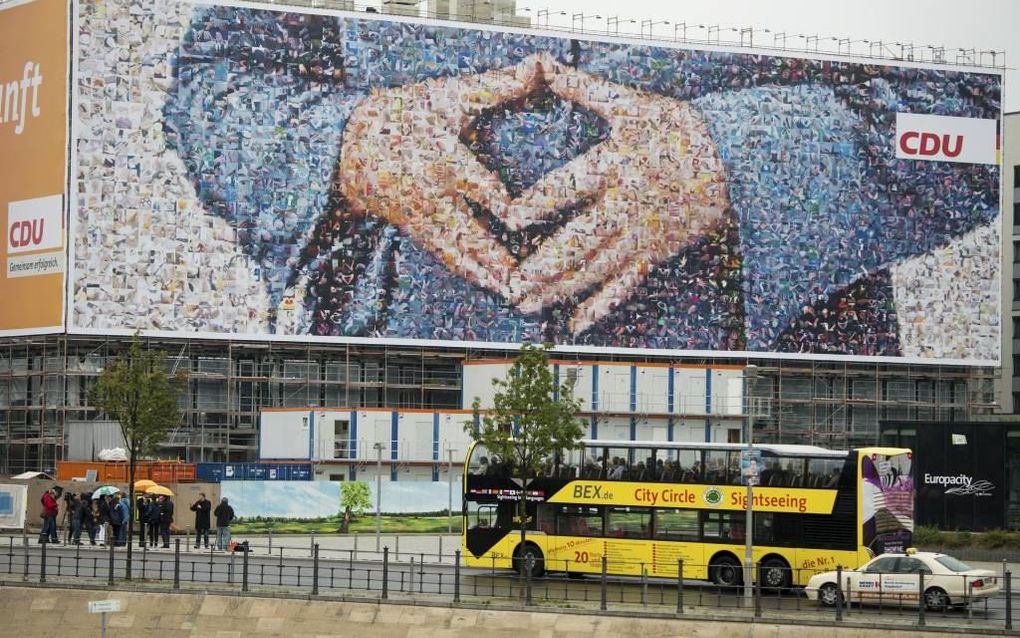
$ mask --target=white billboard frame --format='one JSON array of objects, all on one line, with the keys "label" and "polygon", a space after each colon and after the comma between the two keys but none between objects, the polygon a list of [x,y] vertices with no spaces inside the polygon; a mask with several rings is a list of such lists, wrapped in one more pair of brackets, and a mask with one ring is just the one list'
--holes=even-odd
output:
[{"label": "white billboard frame", "polygon": [[[859,55],[795,50],[758,46],[742,46],[694,40],[676,40],[595,33],[585,33],[537,27],[532,28],[398,15],[236,0],[187,2],[191,6],[231,7],[276,12],[290,12],[350,19],[389,22],[496,33],[506,33],[568,40],[579,39],[592,42],[701,52],[776,57],[801,60],[955,72],[997,76],[1001,88],[1004,72],[1001,68],[907,60],[892,60]],[[520,343],[399,338],[395,337],[358,337],[173,330],[97,329],[79,327],[75,324],[73,303],[76,259],[75,254],[79,212],[78,194],[77,190],[69,195],[65,312],[66,335],[130,337],[136,333],[147,338],[170,339],[196,339],[241,342],[319,343],[326,344],[441,348],[454,350],[483,349],[512,352],[519,349]],[[941,366],[999,366],[1002,359],[973,359],[776,352],[748,350],[744,351],[669,349],[579,345],[558,342],[553,350],[560,353],[666,358],[685,358],[805,360],[869,363],[917,364]],[[81,52],[78,38],[79,0],[72,0],[74,5],[70,19],[74,32],[69,63],[72,101],[71,107],[70,162],[68,171],[78,171],[77,152],[81,124],[78,115],[78,88],[77,65]],[[1001,289],[1004,271],[1002,266],[1003,168],[1000,160],[998,165],[1000,194],[998,207],[999,263],[996,278]],[[1003,330],[1001,322],[1003,297],[999,292],[997,299],[1000,341]],[[997,120],[1001,131],[1003,112],[1001,101]]]}]

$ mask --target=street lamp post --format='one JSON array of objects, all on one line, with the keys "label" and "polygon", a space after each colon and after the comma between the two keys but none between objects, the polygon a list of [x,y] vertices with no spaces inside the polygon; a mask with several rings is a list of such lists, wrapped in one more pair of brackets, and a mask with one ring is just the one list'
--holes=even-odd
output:
[{"label": "street lamp post", "polygon": [[384,445],[377,441],[373,446],[377,453],[376,479],[376,552],[380,552],[381,536],[381,461]]},{"label": "street lamp post", "polygon": [[[744,596],[745,606],[749,608],[753,603],[753,478],[749,473],[745,476],[746,484],[745,538],[744,583]],[[750,363],[744,369],[745,393],[747,401],[747,424],[746,447],[749,464],[753,453],[753,424],[754,420],[753,385],[758,373],[758,367]]]},{"label": "street lamp post", "polygon": [[[583,13],[573,13],[572,16],[572,23],[571,30],[583,32],[584,30],[584,20],[587,18],[602,19],[602,15],[587,15]],[[580,28],[575,28],[574,25],[579,21],[580,23]]]}]

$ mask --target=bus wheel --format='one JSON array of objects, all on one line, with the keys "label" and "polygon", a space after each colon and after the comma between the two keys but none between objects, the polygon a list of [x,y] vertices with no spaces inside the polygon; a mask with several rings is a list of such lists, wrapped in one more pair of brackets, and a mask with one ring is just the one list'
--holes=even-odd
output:
[{"label": "bus wheel", "polygon": [[791,570],[784,560],[777,558],[770,558],[762,563],[760,578],[763,587],[774,590],[781,590],[790,588],[792,583]]},{"label": "bus wheel", "polygon": [[735,587],[741,585],[743,581],[740,564],[737,560],[729,556],[724,555],[716,558],[712,561],[709,567],[710,571],[710,580],[717,585],[727,587]]},{"label": "bus wheel", "polygon": [[540,577],[545,574],[544,565],[544,558],[540,549],[536,546],[532,544],[526,544],[516,554],[516,567],[518,571],[525,569],[526,565],[531,564],[531,577]]}]

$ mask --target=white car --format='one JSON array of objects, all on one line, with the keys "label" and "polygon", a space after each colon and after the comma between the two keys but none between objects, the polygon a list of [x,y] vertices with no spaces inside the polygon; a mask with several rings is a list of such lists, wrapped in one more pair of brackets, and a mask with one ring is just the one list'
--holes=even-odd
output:
[{"label": "white car", "polygon": [[926,608],[934,611],[994,596],[1000,592],[999,578],[990,570],[973,569],[957,559],[945,554],[928,552],[917,552],[909,548],[905,554],[882,554],[855,570],[841,571],[842,587],[837,587],[837,572],[833,571],[817,574],[810,579],[805,589],[807,597],[827,606],[834,606],[846,596],[853,602],[864,604],[916,604],[920,591],[920,574],[924,574],[924,587],[923,598]]}]

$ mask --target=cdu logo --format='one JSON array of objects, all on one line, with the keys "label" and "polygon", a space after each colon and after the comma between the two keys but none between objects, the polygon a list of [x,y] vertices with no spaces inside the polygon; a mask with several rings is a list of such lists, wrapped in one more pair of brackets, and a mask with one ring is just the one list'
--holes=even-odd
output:
[{"label": "cdu logo", "polygon": [[999,164],[999,140],[997,120],[897,113],[896,124],[896,158],[903,159],[981,164]]},{"label": "cdu logo", "polygon": [[7,227],[6,232],[8,254],[62,248],[63,208],[63,195],[55,195],[8,203]]}]

